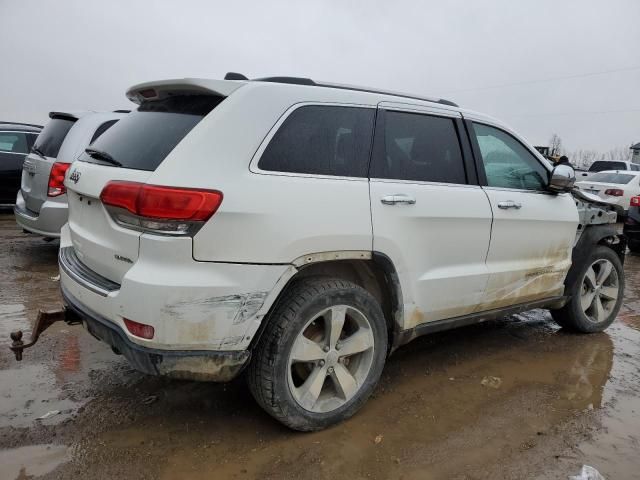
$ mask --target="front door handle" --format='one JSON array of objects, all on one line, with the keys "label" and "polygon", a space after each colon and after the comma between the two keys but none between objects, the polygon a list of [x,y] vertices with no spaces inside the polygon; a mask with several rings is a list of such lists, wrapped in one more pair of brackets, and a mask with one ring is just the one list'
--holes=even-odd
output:
[{"label": "front door handle", "polygon": [[521,205],[523,204],[510,200],[506,201],[503,201],[498,203],[498,207],[501,209],[519,209],[523,206]]},{"label": "front door handle", "polygon": [[412,205],[416,203],[415,198],[409,196],[404,194],[396,194],[392,195],[386,195],[381,198],[381,202],[386,205],[395,205],[399,204]]}]

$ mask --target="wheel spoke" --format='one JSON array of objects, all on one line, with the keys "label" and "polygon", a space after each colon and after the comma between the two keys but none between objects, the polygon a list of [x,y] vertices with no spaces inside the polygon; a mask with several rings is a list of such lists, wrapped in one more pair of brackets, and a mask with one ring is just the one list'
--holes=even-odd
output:
[{"label": "wheel spoke", "polygon": [[334,380],[334,384],[339,395],[345,400],[349,399],[357,392],[358,388],[357,381],[348,369],[343,364],[337,363],[331,378]]},{"label": "wheel spoke", "polygon": [[352,355],[363,352],[373,347],[373,335],[369,329],[360,328],[359,330],[340,342],[340,347],[339,352],[340,356],[345,356]]},{"label": "wheel spoke", "polygon": [[291,355],[291,362],[310,362],[322,359],[327,355],[324,352],[321,345],[311,340],[303,335],[300,335],[296,340],[293,347]]},{"label": "wheel spoke", "polygon": [[598,285],[603,285],[603,284],[609,277],[612,271],[612,265],[609,261],[605,261],[600,264],[600,269],[597,276],[596,281]]},{"label": "wheel spoke", "polygon": [[587,293],[582,294],[580,299],[582,308],[585,312],[592,306],[594,299],[596,295],[595,291],[589,290],[591,291],[585,292]]},{"label": "wheel spoke", "polygon": [[591,290],[595,289],[597,283],[596,280],[596,275],[592,265],[587,271],[585,277],[585,282],[587,285]]},{"label": "wheel spoke", "polygon": [[346,316],[346,306],[337,306],[331,308],[329,312],[329,318],[326,325],[329,342],[329,347],[335,347],[340,337],[344,324]]},{"label": "wheel spoke", "polygon": [[305,408],[309,410],[312,410],[318,399],[326,378],[326,367],[317,367],[312,370],[309,376],[301,386],[296,389],[299,403]]},{"label": "wheel spoke", "polygon": [[602,299],[609,300],[617,300],[619,291],[617,287],[613,286],[602,286],[600,289],[599,294]]},{"label": "wheel spoke", "polygon": [[595,296],[593,303],[593,307],[595,319],[599,322],[603,320],[604,320],[605,316],[606,315],[602,304],[599,296]]}]

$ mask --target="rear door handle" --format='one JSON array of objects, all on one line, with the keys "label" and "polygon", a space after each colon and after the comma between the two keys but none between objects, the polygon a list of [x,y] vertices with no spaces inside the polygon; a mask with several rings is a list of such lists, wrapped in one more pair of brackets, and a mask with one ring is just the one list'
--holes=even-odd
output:
[{"label": "rear door handle", "polygon": [[392,195],[386,195],[381,198],[381,202],[386,205],[395,205],[399,204],[412,205],[416,203],[415,198],[409,196],[404,194],[396,194]]},{"label": "rear door handle", "polygon": [[498,207],[501,209],[519,209],[523,206],[521,205],[523,204],[510,200],[506,201],[503,201],[498,203]]}]

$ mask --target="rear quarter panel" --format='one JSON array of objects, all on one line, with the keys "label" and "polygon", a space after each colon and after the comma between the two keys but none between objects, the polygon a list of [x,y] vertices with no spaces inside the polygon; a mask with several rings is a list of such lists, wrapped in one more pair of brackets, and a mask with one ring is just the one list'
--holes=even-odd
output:
[{"label": "rear quarter panel", "polygon": [[[288,109],[301,100],[323,102],[322,89],[264,86],[258,84],[238,89],[195,127],[158,168],[149,183],[221,190],[224,196],[221,207],[193,239],[193,258],[202,261],[264,263],[289,263],[302,255],[335,250],[372,250],[372,235],[368,183],[367,179],[348,179],[329,177],[254,173],[249,169],[252,158],[257,158],[266,138],[275,132],[274,126]],[[335,103],[336,95],[333,91],[330,103]],[[308,91],[318,97],[303,96]],[[263,94],[266,87],[270,95]],[[345,104],[349,102],[345,93]]]}]

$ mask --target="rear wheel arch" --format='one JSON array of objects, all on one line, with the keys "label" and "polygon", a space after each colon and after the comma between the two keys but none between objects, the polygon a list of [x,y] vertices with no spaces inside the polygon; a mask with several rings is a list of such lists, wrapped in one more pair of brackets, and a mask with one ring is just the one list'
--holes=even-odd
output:
[{"label": "rear wheel arch", "polygon": [[358,258],[361,255],[352,255],[356,258],[345,258],[333,260],[312,261],[298,267],[298,271],[290,278],[281,290],[265,316],[256,335],[252,338],[249,349],[253,350],[258,343],[266,326],[274,319],[270,318],[285,294],[295,285],[307,278],[322,277],[343,279],[352,282],[368,291],[379,303],[383,312],[387,325],[389,337],[389,347],[394,346],[394,340],[402,327],[404,314],[401,285],[393,262],[384,254],[374,251],[369,258]]}]

